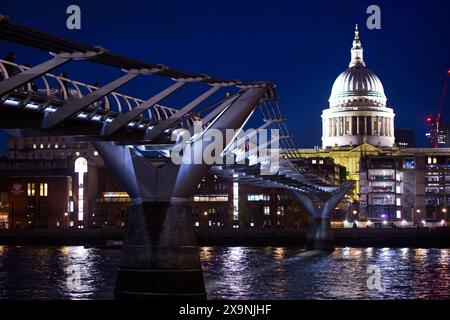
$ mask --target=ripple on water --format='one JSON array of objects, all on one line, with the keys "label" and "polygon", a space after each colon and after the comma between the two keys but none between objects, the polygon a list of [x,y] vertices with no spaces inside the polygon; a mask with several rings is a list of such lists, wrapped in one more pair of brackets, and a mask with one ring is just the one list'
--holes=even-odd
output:
[{"label": "ripple on water", "polygon": [[[332,253],[314,252],[306,252],[299,248],[269,247],[263,248],[241,247],[202,247],[200,253],[208,297],[214,299],[450,299],[450,249],[372,248],[339,248]],[[80,247],[28,247],[0,246],[0,298],[21,299],[111,299],[120,255],[120,250],[104,250]],[[369,267],[377,269],[380,275],[380,290],[368,288],[368,279],[372,275],[367,273]]]}]

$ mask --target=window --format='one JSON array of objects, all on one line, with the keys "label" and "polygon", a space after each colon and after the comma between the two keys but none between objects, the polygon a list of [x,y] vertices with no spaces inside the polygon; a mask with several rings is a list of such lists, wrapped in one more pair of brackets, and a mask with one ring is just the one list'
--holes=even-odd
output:
[{"label": "window", "polygon": [[311,163],[314,164],[318,163],[317,162],[317,160],[313,159]]},{"label": "window", "polygon": [[58,143],[57,145],[56,143],[54,147],[56,148],[54,149],[56,149],[60,148],[59,147]]},{"label": "window", "polygon": [[401,198],[396,198],[396,205],[399,206],[401,205]]},{"label": "window", "polygon": [[319,164],[324,164],[324,162],[325,161],[321,160],[320,159]]},{"label": "window", "polygon": [[403,168],[406,169],[414,169],[415,167],[415,162],[413,158],[408,158],[404,160],[403,164]]},{"label": "window", "polygon": [[263,211],[264,209],[264,215],[270,215],[270,207],[268,206],[264,206]]},{"label": "window", "polygon": [[263,201],[270,201],[270,195],[260,194],[254,195],[256,194],[252,194],[247,196],[247,200],[252,202]]},{"label": "window", "polygon": [[396,217],[397,219],[401,219],[402,215],[401,217],[401,210],[397,210],[396,213]]},{"label": "window", "polygon": [[394,205],[395,201],[395,199],[393,195],[384,195],[370,194],[369,197],[369,204],[372,205]]},{"label": "window", "polygon": [[37,145],[35,144],[33,144],[33,149],[36,149],[37,147]]},{"label": "window", "polygon": [[27,183],[27,196],[35,196],[35,183]]},{"label": "window", "polygon": [[199,196],[194,196],[194,202],[227,202],[228,200],[228,195],[197,195]]},{"label": "window", "polygon": [[99,155],[98,151],[94,151],[94,156],[98,156]]},{"label": "window", "polygon": [[40,183],[40,196],[43,197],[47,197],[48,195],[48,183]]},{"label": "window", "polygon": [[283,216],[284,214],[284,206],[278,206],[277,209],[277,215],[279,216]]}]

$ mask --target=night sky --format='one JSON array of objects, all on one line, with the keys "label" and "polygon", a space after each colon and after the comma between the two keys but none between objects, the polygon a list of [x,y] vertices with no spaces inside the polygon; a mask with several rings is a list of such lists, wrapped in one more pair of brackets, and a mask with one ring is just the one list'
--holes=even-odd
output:
[{"label": "night sky", "polygon": [[[396,113],[395,124],[397,128],[407,127],[415,128],[418,146],[425,146],[425,116],[437,112],[442,89],[450,63],[450,4],[449,0],[437,1],[323,1],[264,1],[242,0],[212,1],[136,1],[132,0],[100,1],[63,1],[47,0],[31,1],[1,0],[0,13],[8,15],[14,21],[91,45],[100,45],[114,52],[157,63],[163,63],[173,68],[246,81],[268,80],[277,84],[280,102],[299,147],[308,148],[321,144],[321,112],[327,106],[332,85],[336,77],[348,67],[354,27],[358,23],[367,66],[379,76],[384,86],[389,105]],[[10,50],[17,53],[16,62],[36,64],[48,58],[46,54],[0,41],[0,56],[4,57]],[[70,31],[66,27],[66,7],[71,4],[78,4],[82,11],[82,29]],[[367,30],[366,25],[366,8],[372,4],[380,5],[382,13],[382,30]],[[138,81],[126,86],[125,91],[146,98],[147,84]],[[73,78],[82,80],[93,79],[86,67],[72,67],[67,73]],[[106,83],[121,73],[115,70],[96,72],[97,82]],[[450,96],[443,112],[450,121]],[[5,150],[5,139],[3,134],[0,149]]]}]

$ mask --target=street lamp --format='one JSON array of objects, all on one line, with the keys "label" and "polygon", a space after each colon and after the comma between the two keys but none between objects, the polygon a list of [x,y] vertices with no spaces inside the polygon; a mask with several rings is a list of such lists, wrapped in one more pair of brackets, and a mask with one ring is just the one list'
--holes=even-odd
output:
[{"label": "street lamp", "polygon": [[65,226],[66,224],[66,228],[68,228],[68,212],[65,212],[64,215],[66,221]]},{"label": "street lamp", "polygon": [[417,219],[414,219],[418,221],[420,218],[420,216],[421,210],[419,209],[416,210],[417,215]]}]

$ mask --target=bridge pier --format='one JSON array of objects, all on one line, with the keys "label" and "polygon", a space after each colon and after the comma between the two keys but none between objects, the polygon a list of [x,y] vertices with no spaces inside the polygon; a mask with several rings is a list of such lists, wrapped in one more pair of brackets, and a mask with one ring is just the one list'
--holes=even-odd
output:
[{"label": "bridge pier", "polygon": [[332,234],[330,219],[326,218],[316,217],[311,219],[310,218],[308,229],[306,242],[305,249],[310,250],[335,251],[333,232]]},{"label": "bridge pier", "polygon": [[316,206],[306,194],[297,190],[293,190],[294,194],[303,207],[308,213],[310,217],[305,248],[307,250],[312,250],[333,251],[335,250],[333,233],[331,228],[330,213],[339,203],[342,199],[353,186],[353,182],[349,182],[342,185],[340,189],[331,195],[331,197],[320,206]]},{"label": "bridge pier", "polygon": [[138,204],[134,204],[129,208],[122,252],[116,284],[115,293],[115,299],[206,299],[205,287],[200,263],[198,246],[192,226],[192,217],[190,205],[181,203],[161,202],[145,202]]}]

